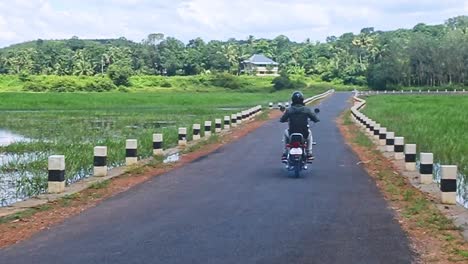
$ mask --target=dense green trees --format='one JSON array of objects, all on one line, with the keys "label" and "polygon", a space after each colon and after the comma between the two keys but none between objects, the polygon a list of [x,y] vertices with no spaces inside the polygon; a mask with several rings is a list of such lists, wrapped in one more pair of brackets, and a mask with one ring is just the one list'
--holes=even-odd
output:
[{"label": "dense green trees", "polygon": [[122,38],[113,40],[81,40],[76,37],[63,41],[47,41],[39,40],[11,46],[0,50],[0,73],[17,74],[89,75],[106,74],[118,85],[128,84],[128,76],[132,74],[173,75],[193,75],[205,73],[223,73],[240,74],[243,60],[255,53],[262,53],[279,62],[283,72],[294,75],[308,75],[320,80],[346,84],[367,85],[380,89],[402,86],[423,86],[468,85],[468,15],[448,19],[444,25],[431,25],[419,24],[410,29],[401,29],[386,32],[376,31],[371,27],[362,29],[360,34],[346,33],[339,37],[330,36],[325,43],[312,43],[308,40],[301,43],[291,41],[285,36],[281,35],[273,39],[256,39],[253,35],[244,40],[211,41],[207,42],[199,38],[191,40],[186,44],[174,38],[158,33],[150,35],[139,44]]}]

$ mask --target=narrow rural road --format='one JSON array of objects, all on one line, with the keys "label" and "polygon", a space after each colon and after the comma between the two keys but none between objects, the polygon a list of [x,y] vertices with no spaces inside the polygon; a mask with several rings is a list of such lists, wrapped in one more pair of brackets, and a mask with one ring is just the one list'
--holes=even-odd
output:
[{"label": "narrow rural road", "polygon": [[321,103],[321,122],[313,127],[316,141],[316,161],[301,179],[288,178],[279,161],[282,148],[280,140],[285,125],[274,120],[234,143],[225,146],[212,154],[114,197],[58,226],[37,235],[27,241],[0,251],[0,264],[84,263],[88,264],[173,263],[267,263],[411,263],[412,255],[408,240],[372,180],[357,163],[358,159],[345,144],[335,123],[335,119],[346,106],[351,93],[337,93]]}]

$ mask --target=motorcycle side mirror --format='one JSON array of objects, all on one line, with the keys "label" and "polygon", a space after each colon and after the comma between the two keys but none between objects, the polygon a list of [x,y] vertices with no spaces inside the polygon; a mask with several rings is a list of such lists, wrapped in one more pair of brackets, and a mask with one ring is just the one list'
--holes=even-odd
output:
[{"label": "motorcycle side mirror", "polygon": [[320,109],[316,108],[315,107],[314,111],[316,114],[320,113]]},{"label": "motorcycle side mirror", "polygon": [[280,106],[280,111],[283,112],[287,109],[283,106]]}]

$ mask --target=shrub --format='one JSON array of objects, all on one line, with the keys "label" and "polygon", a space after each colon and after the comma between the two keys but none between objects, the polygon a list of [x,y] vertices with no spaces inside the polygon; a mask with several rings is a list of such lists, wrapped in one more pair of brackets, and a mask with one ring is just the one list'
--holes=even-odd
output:
[{"label": "shrub", "polygon": [[114,84],[118,86],[122,85],[125,86],[129,86],[130,84],[129,80],[130,76],[132,76],[133,72],[131,68],[127,64],[118,62],[109,66],[108,73],[109,78],[113,81]]},{"label": "shrub", "polygon": [[103,77],[95,79],[91,84],[86,87],[89,88],[85,90],[89,91],[102,92],[106,91],[110,91],[116,89],[117,87],[110,79]]},{"label": "shrub", "polygon": [[23,87],[24,92],[25,91],[38,92],[44,92],[48,90],[48,88],[43,84],[39,82],[26,82]]},{"label": "shrub", "polygon": [[31,79],[29,75],[25,72],[21,72],[20,74],[19,72],[18,78],[20,81],[25,82],[31,81]]},{"label": "shrub", "polygon": [[52,92],[73,92],[79,90],[81,90],[78,86],[75,80],[68,78],[64,78],[60,79],[53,81],[51,87],[48,89]]},{"label": "shrub", "polygon": [[212,84],[215,86],[220,87],[231,89],[240,89],[242,86],[240,80],[234,76],[230,74],[226,73],[218,73],[220,74],[216,74],[212,80]]},{"label": "shrub", "polygon": [[274,89],[278,91],[278,90],[289,89],[302,89],[306,87],[307,87],[307,85],[304,81],[300,79],[292,80],[289,76],[289,75],[283,73],[272,81]]},{"label": "shrub", "polygon": [[162,82],[161,87],[169,88],[173,86],[172,85],[171,83],[167,81],[163,81],[163,84]]}]

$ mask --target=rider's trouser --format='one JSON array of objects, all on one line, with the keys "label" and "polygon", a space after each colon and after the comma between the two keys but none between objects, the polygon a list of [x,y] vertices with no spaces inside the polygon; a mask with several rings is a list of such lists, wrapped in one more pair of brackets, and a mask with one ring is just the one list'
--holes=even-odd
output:
[{"label": "rider's trouser", "polygon": [[[312,154],[312,148],[313,138],[311,130],[309,128],[309,135],[307,139],[307,153]],[[284,133],[283,139],[284,147],[284,153],[288,152],[287,151],[287,146],[286,146],[289,142],[289,129],[286,129]]]}]

